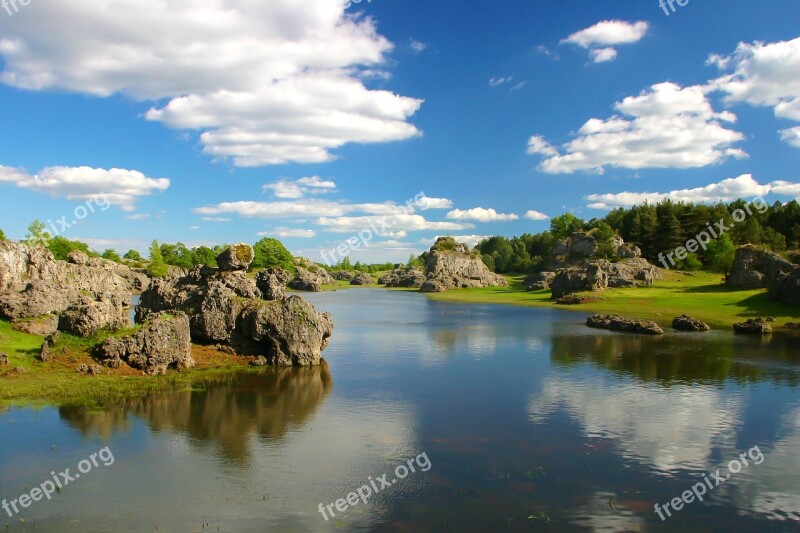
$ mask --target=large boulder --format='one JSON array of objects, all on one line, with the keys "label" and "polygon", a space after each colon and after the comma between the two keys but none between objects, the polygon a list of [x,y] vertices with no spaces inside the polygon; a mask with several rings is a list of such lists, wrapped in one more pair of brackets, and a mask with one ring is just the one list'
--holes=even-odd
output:
[{"label": "large boulder", "polygon": [[256,286],[261,291],[263,300],[280,300],[286,296],[285,286],[291,279],[291,275],[285,270],[279,267],[269,267],[258,272],[256,279]]},{"label": "large boulder", "polygon": [[362,272],[357,275],[350,281],[350,285],[357,286],[361,286],[370,285],[374,283],[375,281],[369,274]]},{"label": "large boulder", "polygon": [[[82,254],[71,254],[71,262],[56,260],[48,250],[2,240],[0,244],[0,317],[12,320],[28,319],[51,315],[59,316],[77,306],[86,305],[87,301],[113,301],[121,314],[127,314],[133,289],[133,279],[137,278],[126,266],[98,258],[89,258]],[[95,319],[100,319],[99,328],[114,329],[119,327],[118,313],[95,314]],[[102,316],[106,316],[110,320],[102,324]],[[130,273],[130,280],[120,273]]]},{"label": "large boulder", "polygon": [[327,345],[333,329],[330,313],[320,313],[310,304],[296,296],[268,301],[264,301],[255,281],[248,278],[244,271],[226,271],[205,267],[197,267],[182,277],[172,276],[154,281],[150,289],[143,293],[137,311],[137,322],[143,322],[152,314],[161,311],[182,311],[188,315],[192,340],[198,343],[220,345],[246,355],[264,356],[273,364],[302,366],[320,363],[321,353]]},{"label": "large boulder", "polygon": [[456,243],[452,237],[443,237],[438,239],[430,251],[426,266],[426,280],[420,290],[424,292],[439,292],[443,289],[448,290],[461,288],[482,287],[507,286],[508,284],[504,277],[490,271],[477,254],[470,252],[466,244]]},{"label": "large boulder", "polygon": [[648,286],[653,284],[654,280],[662,278],[660,269],[641,258],[633,258],[614,263],[604,260],[593,261],[583,266],[560,269],[551,283],[552,298],[557,299],[569,294],[586,291],[599,291],[608,288],[625,288],[637,286]]},{"label": "large boulder", "polygon": [[636,333],[652,335],[664,335],[663,331],[654,321],[640,320],[630,320],[617,315],[610,315],[606,316],[598,315],[592,315],[587,320],[586,324],[588,327],[608,330],[620,332]]},{"label": "large boulder", "polygon": [[672,325],[673,329],[680,331],[698,332],[707,331],[711,329],[706,323],[684,314],[674,319]]},{"label": "large boulder", "polygon": [[743,289],[751,289],[768,288],[781,276],[793,272],[796,266],[775,253],[760,249],[753,245],[746,245],[737,249],[728,282],[730,286]]},{"label": "large boulder", "polygon": [[222,271],[246,271],[254,259],[254,252],[253,247],[248,244],[242,243],[230,246],[218,255],[216,259],[218,267]]},{"label": "large boulder", "polygon": [[795,307],[800,307],[800,267],[795,267],[791,273],[778,275],[769,290],[769,296],[774,299]]},{"label": "large boulder", "polygon": [[163,374],[169,369],[181,370],[195,367],[195,362],[191,354],[191,343],[189,319],[185,314],[161,312],[150,315],[142,328],[130,335],[123,337],[106,339],[97,349],[98,357],[112,368],[118,368],[124,363],[134,368],[139,369],[150,375]]},{"label": "large boulder", "polygon": [[330,273],[331,277],[336,280],[349,282],[356,277],[356,273],[352,271],[337,270]]},{"label": "large boulder", "polygon": [[313,292],[318,292],[322,291],[322,286],[335,284],[335,279],[331,277],[325,269],[315,265],[311,265],[307,268],[297,265],[295,276],[288,284],[289,288],[300,291]]},{"label": "large boulder", "polygon": [[417,267],[399,266],[379,279],[377,283],[390,287],[415,288],[420,288],[426,282],[426,276],[424,271]]},{"label": "large boulder", "polygon": [[89,337],[102,330],[115,331],[130,325],[129,312],[129,299],[126,295],[122,300],[119,295],[110,293],[94,296],[81,296],[78,302],[72,305],[60,315],[58,323],[58,330],[82,337]]},{"label": "large boulder", "polygon": [[771,334],[773,330],[772,326],[766,321],[761,318],[749,319],[745,322],[739,323],[735,323],[733,327],[735,332],[749,334]]},{"label": "large boulder", "polygon": [[525,286],[527,291],[536,291],[549,289],[556,276],[556,272],[538,272],[527,276],[523,283]]}]

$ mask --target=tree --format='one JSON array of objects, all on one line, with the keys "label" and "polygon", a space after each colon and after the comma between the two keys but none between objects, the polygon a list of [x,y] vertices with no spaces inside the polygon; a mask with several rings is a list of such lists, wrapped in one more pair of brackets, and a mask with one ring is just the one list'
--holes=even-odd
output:
[{"label": "tree", "polygon": [[28,232],[23,242],[30,246],[42,246],[47,247],[52,235],[46,231],[46,225],[36,218],[28,227]]},{"label": "tree", "polygon": [[166,276],[168,272],[168,268],[161,253],[161,249],[157,241],[154,240],[149,249],[150,255],[150,261],[147,269],[149,274],[153,277],[160,277],[162,278]]},{"label": "tree", "polygon": [[610,225],[604,222],[599,222],[592,235],[598,244],[597,255],[605,258],[610,259],[616,256],[616,250],[614,246],[613,240],[616,234]]},{"label": "tree", "polygon": [[137,251],[133,249],[130,249],[123,257],[123,258],[129,260],[137,262],[142,262],[143,260],[141,254]]},{"label": "tree", "polygon": [[48,250],[52,253],[55,258],[59,260],[66,260],[71,252],[75,251],[79,251],[89,255],[97,255],[92,253],[88,244],[78,241],[73,241],[61,236],[57,236],[48,241],[47,246]]},{"label": "tree", "polygon": [[571,213],[564,213],[566,214],[553,218],[551,221],[550,228],[554,238],[558,240],[567,238],[576,232],[582,231],[585,222]]},{"label": "tree", "polygon": [[111,249],[106,249],[101,256],[103,258],[112,261],[120,263],[122,260],[121,258],[115,250]]},{"label": "tree", "polygon": [[1,228],[0,230],[0,241],[4,241],[7,240],[5,234]]},{"label": "tree", "polygon": [[726,233],[719,238],[710,242],[705,255],[707,264],[713,271],[723,273],[727,276],[729,273],[735,257],[736,247]]},{"label": "tree", "polygon": [[255,256],[252,264],[252,268],[257,269],[271,267],[280,267],[286,270],[293,270],[293,265],[294,259],[292,255],[279,240],[272,238],[263,238],[254,245],[254,250]]},{"label": "tree", "polygon": [[210,248],[205,246],[199,246],[192,250],[193,265],[202,265],[212,267],[216,267],[217,265],[216,258],[218,254]]}]

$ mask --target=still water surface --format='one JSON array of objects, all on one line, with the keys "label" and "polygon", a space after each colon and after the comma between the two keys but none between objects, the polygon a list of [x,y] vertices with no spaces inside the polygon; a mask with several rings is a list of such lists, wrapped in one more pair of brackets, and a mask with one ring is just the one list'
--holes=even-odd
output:
[{"label": "still water surface", "polygon": [[[1,515],[12,531],[232,532],[297,531],[800,531],[800,336],[774,336],[770,341],[722,333],[668,335],[662,338],[618,335],[585,328],[584,314],[544,309],[437,303],[415,293],[360,289],[306,296],[321,309],[333,312],[336,329],[323,368],[237,373],[190,390],[151,395],[92,412],[69,407],[13,410],[0,414],[0,498],[13,499],[60,472],[108,445],[115,463],[99,466],[68,485],[51,500],[35,503],[22,514],[25,524]],[[652,506],[666,503],[756,445],[764,457],[760,465],[751,463],[731,479],[662,522]],[[395,467],[422,454],[431,463],[388,488],[326,521],[318,510],[386,473],[395,480]]]}]

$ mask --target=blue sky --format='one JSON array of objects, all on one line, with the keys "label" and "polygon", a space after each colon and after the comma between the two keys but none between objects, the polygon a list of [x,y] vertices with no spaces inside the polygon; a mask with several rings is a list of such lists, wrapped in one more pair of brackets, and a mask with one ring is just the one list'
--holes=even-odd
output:
[{"label": "blue sky", "polygon": [[[343,0],[273,0],[261,6],[246,0],[198,0],[189,8],[177,0],[34,1],[0,9],[0,131],[5,142],[0,145],[0,227],[12,238],[22,238],[31,219],[51,220],[64,236],[89,241],[96,249],[145,250],[151,239],[193,245],[256,241],[263,235],[279,237],[292,251],[314,260],[383,217],[385,232],[351,254],[352,261],[401,261],[429,247],[436,235],[454,234],[473,244],[482,236],[545,231],[549,218],[569,210],[586,219],[602,216],[609,208],[668,197],[692,201],[712,201],[759,196],[784,201],[800,196],[800,7],[795,0],[771,0],[768,9],[757,2],[694,0],[667,15],[656,0],[613,2],[510,1],[484,4],[382,0],[347,5]],[[396,207],[422,193],[431,198],[430,208],[396,218]],[[113,206],[76,217],[75,209],[102,194]]]}]

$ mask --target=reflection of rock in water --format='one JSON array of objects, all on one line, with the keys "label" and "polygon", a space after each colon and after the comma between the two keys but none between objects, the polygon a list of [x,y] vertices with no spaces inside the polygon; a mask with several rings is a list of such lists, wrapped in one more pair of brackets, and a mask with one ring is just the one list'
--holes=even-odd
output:
[{"label": "reflection of rock in water", "polygon": [[729,379],[743,382],[768,380],[794,386],[800,384],[800,376],[796,369],[800,356],[790,345],[791,339],[774,339],[766,346],[763,339],[744,340],[731,335],[712,339],[692,339],[684,335],[656,338],[615,334],[605,335],[558,336],[552,338],[551,359],[555,364],[568,367],[588,362],[615,372],[631,374],[645,381],[680,382],[722,382]]},{"label": "reflection of rock in water", "polygon": [[167,393],[154,393],[138,399],[123,400],[101,412],[88,411],[81,408],[64,407],[60,409],[61,418],[85,434],[96,433],[107,438],[115,432],[128,430],[130,426],[129,414],[145,420],[154,432],[169,431],[186,435],[190,442],[199,446],[214,441],[226,457],[237,460],[246,458],[249,454],[248,441],[254,433],[266,439],[282,438],[291,426],[301,425],[316,411],[333,387],[327,364],[317,367],[275,369],[262,374],[248,373],[235,374],[201,384],[203,390],[190,390]]}]

